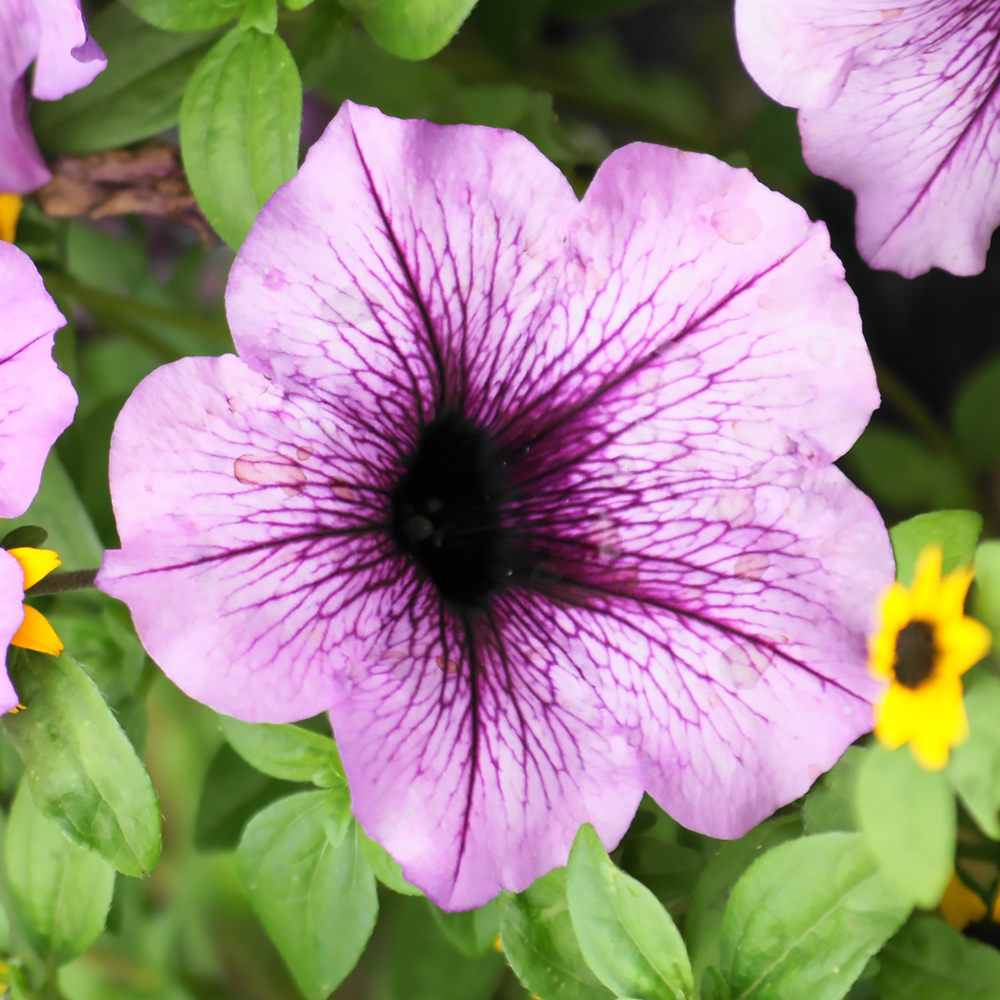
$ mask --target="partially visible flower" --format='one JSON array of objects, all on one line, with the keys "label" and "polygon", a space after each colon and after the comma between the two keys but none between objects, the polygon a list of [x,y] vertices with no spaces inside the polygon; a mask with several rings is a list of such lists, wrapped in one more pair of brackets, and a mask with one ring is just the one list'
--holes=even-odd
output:
[{"label": "partially visible flower", "polygon": [[579,825],[590,821],[608,846],[622,837],[645,789],[687,827],[735,837],[807,788],[871,722],[864,644],[877,594],[893,575],[888,537],[874,507],[831,463],[855,441],[878,399],[855,303],[823,227],[749,175],[708,157],[638,143],[611,154],[580,203],[560,171],[521,136],[501,130],[400,121],[345,103],[300,170],[265,206],[232,269],[226,304],[239,357],[187,358],[149,375],[124,407],[112,438],[111,483],[122,548],[106,554],[98,585],[128,603],[143,642],[169,676],[196,699],[249,721],[300,719],[328,706],[361,825],[402,863],[405,876],[446,909],[472,908],[565,862]]},{"label": "partially visible flower", "polygon": [[994,896],[992,906],[988,907],[979,893],[968,887],[954,871],[950,881],[946,888],[939,905],[940,912],[945,921],[955,929],[972,938],[1000,948],[1000,889]]},{"label": "partially visible flower", "polygon": [[990,631],[979,622],[964,615],[964,602],[974,574],[970,568],[958,568],[942,579],[942,549],[938,546],[928,546],[918,558],[912,589],[895,582],[881,602],[881,623],[870,645],[870,667],[873,674],[889,686],[876,705],[875,735],[890,749],[909,743],[916,759],[927,769],[938,770],[947,763],[950,748],[964,740],[968,732],[961,675],[986,655],[992,643]]},{"label": "partially visible flower", "polygon": [[23,204],[23,200],[20,195],[11,193],[0,193],[0,241],[13,243],[16,235],[16,227]]},{"label": "partially visible flower", "polygon": [[[0,308],[4,317],[0,329],[0,518],[16,517],[24,512],[37,490],[45,460],[54,440],[71,422],[76,405],[76,395],[68,378],[59,370],[51,357],[55,332],[65,321],[46,291],[30,259],[14,246],[0,242]],[[0,651],[11,644],[57,653],[62,645],[46,620],[33,608],[24,606],[25,591],[59,564],[58,557],[47,550],[22,547],[0,551]],[[0,670],[0,713],[8,711],[19,703],[5,670]]]},{"label": "partially visible flower", "polygon": [[996,0],[911,0],[894,4],[878,0],[736,0],[737,34],[743,61],[759,85],[778,102],[800,109],[799,122],[805,159],[814,172],[851,188],[857,196],[857,239],[860,252],[870,265],[914,276],[936,266],[961,275],[981,272],[993,230],[1000,221],[1000,179],[996,170],[1000,148],[1000,2]]},{"label": "partially visible flower", "polygon": [[0,5],[0,160],[0,192],[26,193],[46,183],[51,176],[34,140],[28,119],[28,90],[26,73],[34,61],[30,95],[43,100],[55,100],[89,84],[106,66],[106,58],[97,43],[88,35],[79,0],[1,0]]}]

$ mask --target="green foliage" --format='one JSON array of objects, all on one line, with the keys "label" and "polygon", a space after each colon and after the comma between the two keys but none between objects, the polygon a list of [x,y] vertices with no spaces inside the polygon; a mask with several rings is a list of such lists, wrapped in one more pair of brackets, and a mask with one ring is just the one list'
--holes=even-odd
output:
[{"label": "green foliage", "polygon": [[495,899],[486,905],[475,910],[448,914],[429,902],[428,905],[436,921],[444,934],[461,952],[469,957],[480,957],[494,951],[496,943],[499,939],[500,927],[499,913],[500,909],[499,899]]},{"label": "green foliage", "polygon": [[642,997],[651,1000],[681,1000],[695,995],[692,972],[684,942],[673,921],[650,890],[617,868],[609,858],[597,834],[589,824],[585,824],[577,835],[567,866],[567,895],[572,923],[584,959],[601,981],[619,997]]},{"label": "green foliage", "polygon": [[994,948],[968,939],[939,919],[917,914],[888,944],[880,956],[879,993],[881,1000],[993,1000],[1000,995],[1000,953]]},{"label": "green foliage", "polygon": [[22,782],[12,805],[6,834],[5,857],[11,891],[21,926],[45,965],[50,968],[66,963],[86,951],[103,930],[111,902],[115,879],[114,870],[96,854],[74,845],[56,825],[36,808],[26,783]]},{"label": "green foliage", "polygon": [[803,819],[806,832],[810,835],[826,832],[841,831],[851,832],[857,828],[854,805],[859,770],[871,751],[854,746],[848,748],[834,767],[819,779],[807,795],[803,808]]},{"label": "green foliage", "polygon": [[802,820],[796,813],[772,818],[753,828],[740,839],[722,844],[716,855],[710,860],[696,886],[684,924],[684,935],[691,957],[695,984],[701,984],[707,968],[720,966],[720,940],[724,916],[732,888],[744,871],[756,860],[777,846],[798,836],[802,831]]},{"label": "green foliage", "polygon": [[[35,134],[42,148],[63,153],[83,154],[123,146],[155,135],[177,124],[184,89],[190,75],[208,49],[214,34],[202,32],[178,34],[164,32],[141,21],[117,4],[110,5],[94,20],[90,28],[108,56],[108,66],[90,85],[56,102],[36,102],[32,117]],[[200,5],[203,0],[191,0]]]},{"label": "green foliage", "polygon": [[[401,867],[381,845],[367,836],[359,827],[358,832],[362,852],[378,881],[399,894],[406,896],[419,896],[423,893],[405,880]],[[345,809],[344,814],[345,820],[350,819],[350,813]]]},{"label": "green foliage", "polygon": [[987,836],[1000,839],[1000,733],[1000,680],[993,674],[977,669],[967,676],[965,702],[970,730],[968,738],[952,750],[946,772],[954,790],[959,796],[963,804]]},{"label": "green foliage", "polygon": [[199,64],[188,82],[181,108],[180,123],[181,148],[188,181],[208,219],[227,243],[234,248],[240,246],[262,205],[296,170],[302,105],[301,80],[291,55],[281,37],[251,29],[236,28],[225,35]]},{"label": "green foliage", "polygon": [[994,635],[994,646],[1000,633],[1000,540],[989,540],[981,543],[976,550],[974,563],[975,573],[975,580],[970,597],[972,613],[989,628]]},{"label": "green foliage", "polygon": [[525,891],[517,895],[502,894],[500,905],[500,935],[506,957],[512,969],[526,988],[546,1000],[610,1000],[614,995],[594,974],[584,959],[571,920],[567,898],[566,869],[560,868],[539,879]]},{"label": "green foliage", "polygon": [[125,6],[145,21],[159,28],[173,31],[188,32],[217,27],[235,18],[246,4],[246,0],[122,0]]},{"label": "green foliage", "polygon": [[253,767],[267,775],[288,781],[309,782],[325,788],[346,786],[346,779],[340,758],[332,738],[295,725],[251,724],[220,714],[219,719],[224,735],[231,746]]},{"label": "green foliage", "polygon": [[397,56],[408,59],[426,59],[441,50],[452,38],[475,5],[476,0],[380,0],[377,6],[362,10],[361,19],[366,28],[379,44]]},{"label": "green foliage", "polygon": [[227,743],[218,749],[209,766],[201,792],[194,831],[195,844],[202,850],[231,850],[236,846],[249,820],[261,810],[276,800],[300,790],[299,784],[269,777],[247,764]]},{"label": "green foliage", "polygon": [[978,368],[961,389],[955,401],[952,413],[952,419],[956,440],[964,456],[971,466],[978,471],[988,470],[1000,463],[1000,355],[995,355],[989,362]]},{"label": "green foliage", "polygon": [[911,905],[880,873],[860,834],[835,832],[806,837],[777,846],[751,866],[735,886],[725,914],[721,939],[721,972],[729,984],[733,1000],[784,1000],[791,997],[808,997],[812,1000],[833,1000],[845,996],[869,959],[906,919]]},{"label": "green foliage", "polygon": [[22,701],[31,707],[26,711],[2,717],[5,732],[25,763],[28,782],[36,805],[48,818],[53,819],[73,842],[98,854],[117,870],[136,877],[150,874],[160,855],[160,807],[152,782],[97,688],[77,662],[67,655],[56,658],[25,650],[13,650],[8,655],[8,671]]},{"label": "green foliage", "polygon": [[946,574],[959,565],[969,565],[973,563],[977,542],[982,529],[982,517],[977,512],[962,510],[942,510],[919,515],[896,525],[889,531],[896,561],[898,579],[905,585],[911,585],[917,557],[926,545],[939,544],[943,550],[942,574]]},{"label": "green foliage", "polygon": [[341,826],[342,800],[331,791],[301,792],[275,802],[252,818],[236,851],[239,875],[250,902],[287,964],[307,1000],[324,1000],[354,967],[373,929],[378,907],[374,877],[361,848],[356,824],[337,840],[330,833]]},{"label": "green foliage", "polygon": [[416,899],[397,900],[389,924],[391,949],[386,989],[380,1000],[492,1000],[497,994],[497,988],[505,970],[505,963],[500,953],[491,947],[478,956],[471,956],[455,949],[452,942],[441,931],[441,925],[428,917],[426,906]]},{"label": "green foliage", "polygon": [[915,906],[932,907],[937,904],[952,872],[956,837],[956,818],[952,793],[944,773],[923,769],[906,746],[891,751],[876,743],[867,754],[858,771],[855,803],[858,825],[867,846],[878,861],[882,874],[901,896],[907,896]]}]

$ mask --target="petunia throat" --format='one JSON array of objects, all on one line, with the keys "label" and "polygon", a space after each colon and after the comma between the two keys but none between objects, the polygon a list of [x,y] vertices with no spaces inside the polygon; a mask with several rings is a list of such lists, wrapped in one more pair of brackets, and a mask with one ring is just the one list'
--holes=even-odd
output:
[{"label": "petunia throat", "polygon": [[464,611],[484,609],[491,594],[507,585],[520,567],[511,527],[505,523],[504,510],[513,495],[507,459],[491,435],[454,409],[442,411],[424,427],[398,481],[391,492],[391,533],[396,546],[430,579],[445,602]]}]

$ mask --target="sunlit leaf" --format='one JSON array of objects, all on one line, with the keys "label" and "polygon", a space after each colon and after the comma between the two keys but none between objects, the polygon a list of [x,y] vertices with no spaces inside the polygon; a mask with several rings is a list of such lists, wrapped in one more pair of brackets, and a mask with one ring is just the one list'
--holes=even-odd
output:
[{"label": "sunlit leaf", "polygon": [[350,834],[334,845],[329,836],[329,826],[338,822],[339,806],[330,791],[312,791],[295,794],[272,804],[250,821],[237,850],[237,866],[243,887],[254,909],[287,964],[301,991],[310,1000],[324,1000],[354,967],[373,929],[378,907],[374,878],[360,848],[358,836]]},{"label": "sunlit leaf", "polygon": [[440,51],[452,38],[475,5],[476,0],[383,0],[377,6],[362,13],[361,18],[364,25],[379,44],[395,55],[408,59],[425,59]]},{"label": "sunlit leaf", "polygon": [[26,711],[2,716],[5,732],[25,763],[27,778],[36,806],[48,817],[54,820],[74,843],[96,852],[117,870],[133,876],[147,876],[156,865],[160,852],[160,807],[152,782],[130,743],[97,688],[77,662],[66,655],[57,658],[25,650],[12,650],[8,657],[8,671]]},{"label": "sunlit leaf", "polygon": [[898,578],[905,586],[911,584],[917,558],[925,546],[932,544],[940,545],[943,549],[943,563],[942,572],[946,574],[959,565],[970,565],[973,561],[977,542],[982,529],[982,517],[976,512],[965,510],[941,510],[916,516],[900,523],[889,530],[896,561]]}]

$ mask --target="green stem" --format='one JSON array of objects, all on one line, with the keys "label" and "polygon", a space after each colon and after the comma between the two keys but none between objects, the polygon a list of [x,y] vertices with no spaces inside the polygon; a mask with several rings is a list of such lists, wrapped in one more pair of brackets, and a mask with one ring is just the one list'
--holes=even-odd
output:
[{"label": "green stem", "polygon": [[42,596],[90,588],[94,587],[94,583],[98,570],[80,570],[52,573],[40,580],[26,592],[26,596]]}]

